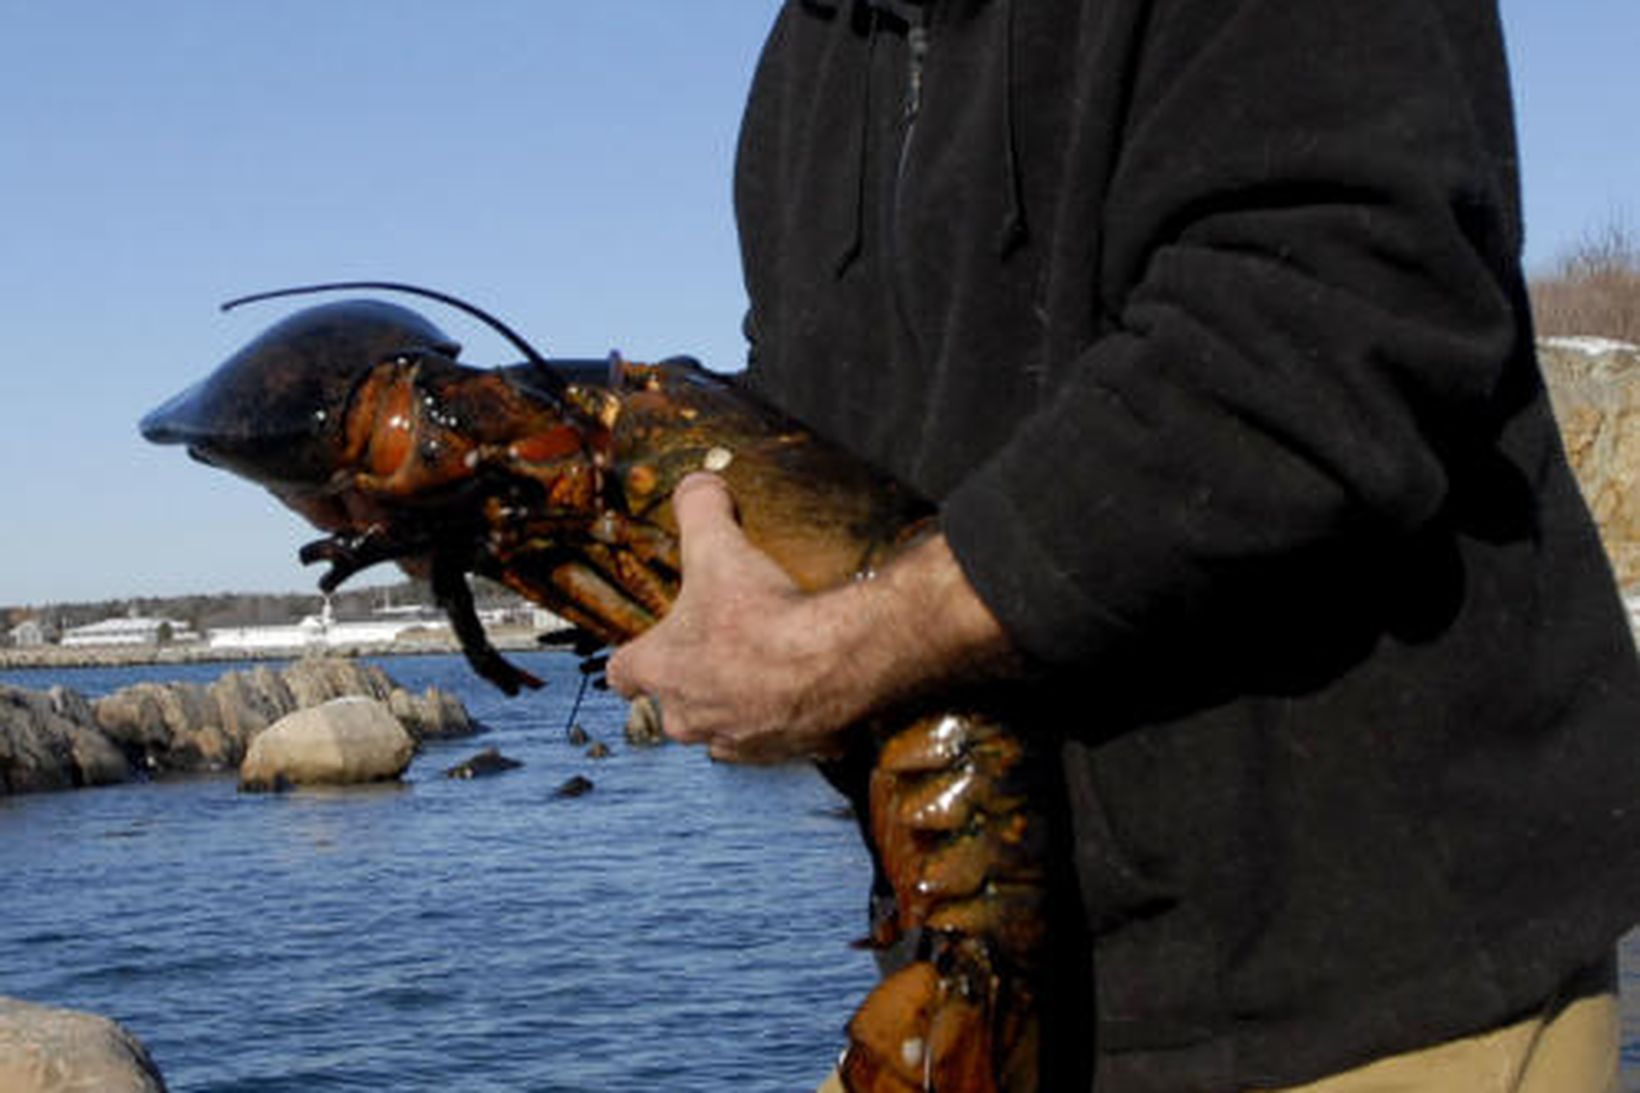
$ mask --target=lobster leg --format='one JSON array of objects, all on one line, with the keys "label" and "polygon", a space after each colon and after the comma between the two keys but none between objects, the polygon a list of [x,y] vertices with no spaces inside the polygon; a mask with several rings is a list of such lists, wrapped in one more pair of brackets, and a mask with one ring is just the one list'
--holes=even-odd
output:
[{"label": "lobster leg", "polygon": [[516,695],[522,687],[539,688],[543,685],[540,679],[508,662],[489,640],[477,615],[470,587],[467,583],[460,561],[447,555],[439,555],[434,557],[431,573],[432,590],[439,604],[445,609],[468,662],[477,674],[495,685],[510,697]]},{"label": "lobster leg", "polygon": [[307,543],[300,548],[298,558],[304,566],[323,561],[331,564],[319,582],[321,592],[331,593],[353,575],[374,565],[418,553],[423,548],[423,544],[411,545],[397,541],[372,529],[357,535],[335,535]]}]

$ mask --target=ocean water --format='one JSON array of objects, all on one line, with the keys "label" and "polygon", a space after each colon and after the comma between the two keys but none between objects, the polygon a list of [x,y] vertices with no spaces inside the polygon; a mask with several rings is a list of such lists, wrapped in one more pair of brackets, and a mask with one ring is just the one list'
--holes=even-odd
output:
[{"label": "ocean water", "polygon": [[[862,932],[867,863],[852,822],[839,818],[837,797],[808,767],[744,768],[712,764],[696,748],[629,749],[620,736],[624,705],[592,691],[575,719],[616,753],[594,762],[564,739],[579,680],[571,657],[546,653],[518,658],[550,681],[547,690],[510,700],[473,678],[458,657],[402,657],[379,662],[404,686],[437,685],[459,694],[490,733],[425,748],[400,787],[244,796],[223,776],[0,799],[0,994],[109,1014],[145,1040],[175,1093],[325,1093],[329,1091],[577,1091],[812,1090],[843,1044],[842,1026],[875,979],[870,958],[846,944]],[[58,682],[95,696],[140,679],[215,679],[223,665],[0,672],[0,681],[41,689]],[[1623,941],[1624,1089],[1640,1092],[1640,933]],[[441,770],[492,744],[526,766],[491,779],[450,781]],[[559,800],[552,790],[576,773],[596,783],[586,797]]]},{"label": "ocean water", "polygon": [[[546,691],[509,700],[474,679],[457,657],[400,657],[380,662],[399,683],[418,690],[430,683],[455,691],[492,731],[480,737],[431,745],[418,755],[402,787],[244,795],[224,776],[0,799],[0,994],[107,1013],[144,1039],[176,1093],[371,1091],[812,1090],[842,1047],[844,1022],[874,980],[871,958],[846,944],[862,932],[868,865],[852,822],[838,816],[836,795],[808,767],[744,768],[713,764],[697,748],[630,749],[620,737],[625,706],[593,691],[576,720],[616,754],[591,761],[564,739],[578,678],[572,658],[548,652],[519,658],[550,681]],[[41,689],[57,681],[95,696],[139,679],[216,678],[221,665],[0,673],[0,680]],[[451,781],[441,771],[489,744],[526,765],[491,779]],[[583,798],[556,799],[553,789],[577,773],[596,784]]]}]

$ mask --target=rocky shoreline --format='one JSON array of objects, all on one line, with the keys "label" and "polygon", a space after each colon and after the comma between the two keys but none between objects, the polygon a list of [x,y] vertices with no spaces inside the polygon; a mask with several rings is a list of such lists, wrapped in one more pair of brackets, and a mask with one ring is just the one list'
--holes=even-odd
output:
[{"label": "rocky shoreline", "polygon": [[457,697],[430,687],[420,695],[409,693],[375,665],[339,657],[308,657],[279,670],[264,663],[249,671],[228,671],[212,683],[137,683],[95,700],[60,685],[43,692],[0,684],[0,796],[113,784],[144,777],[234,771],[243,760],[254,737],[286,715],[346,696],[363,696],[384,704],[415,741],[465,736],[480,731]]}]

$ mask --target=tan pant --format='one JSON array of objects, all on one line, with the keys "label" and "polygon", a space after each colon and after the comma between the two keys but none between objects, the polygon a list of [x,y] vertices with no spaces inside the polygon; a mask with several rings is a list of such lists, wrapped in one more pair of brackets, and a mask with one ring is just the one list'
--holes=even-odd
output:
[{"label": "tan pant", "polygon": [[[1268,1093],[1618,1093],[1620,1014],[1613,966],[1604,964],[1575,976],[1538,1015],[1497,1030],[1390,1057],[1315,1082]],[[833,1071],[816,1093],[845,1093],[838,1075]]]},{"label": "tan pant", "polygon": [[1619,1093],[1620,1013],[1613,966],[1604,964],[1573,977],[1540,1014],[1497,1030],[1390,1057],[1314,1082],[1275,1093],[1584,1093]]}]

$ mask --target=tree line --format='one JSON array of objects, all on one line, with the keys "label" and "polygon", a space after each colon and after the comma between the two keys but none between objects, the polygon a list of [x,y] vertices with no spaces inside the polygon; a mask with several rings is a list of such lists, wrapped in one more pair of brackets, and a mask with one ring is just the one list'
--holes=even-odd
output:
[{"label": "tree line", "polygon": [[[323,599],[317,591],[309,593],[252,593],[224,592],[171,596],[140,596],[127,598],[0,607],[0,641],[9,630],[30,618],[57,632],[111,618],[131,615],[172,620],[198,632],[219,628],[289,624],[319,612]],[[385,605],[433,604],[434,599],[427,581],[410,579],[393,584],[341,589],[331,595],[332,610],[338,618],[364,617]],[[481,608],[518,603],[518,597],[509,590],[485,578],[470,578],[475,599]]]},{"label": "tree line", "polygon": [[1562,253],[1550,270],[1530,280],[1530,291],[1534,320],[1539,337],[1591,335],[1640,344],[1640,233],[1623,218],[1614,217],[1590,231]]}]

